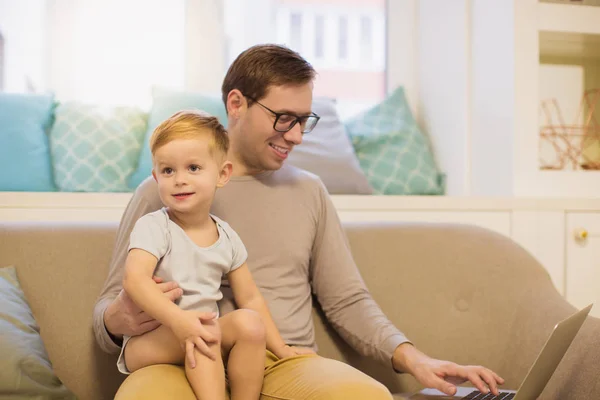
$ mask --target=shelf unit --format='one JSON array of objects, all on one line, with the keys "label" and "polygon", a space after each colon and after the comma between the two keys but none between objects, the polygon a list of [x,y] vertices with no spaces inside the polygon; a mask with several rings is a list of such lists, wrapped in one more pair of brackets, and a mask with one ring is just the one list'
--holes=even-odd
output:
[{"label": "shelf unit", "polygon": [[[515,192],[516,196],[589,197],[600,197],[600,170],[544,170],[540,168],[538,153],[540,146],[539,129],[542,123],[540,116],[541,102],[549,96],[557,98],[566,124],[580,124],[584,118],[577,119],[577,111],[584,92],[590,89],[600,89],[600,7],[588,5],[575,5],[566,1],[552,2],[533,0],[515,0],[515,113],[516,117],[515,158]],[[584,154],[595,162],[600,162],[600,142],[594,141],[585,146]],[[600,121],[600,113],[596,111],[596,120]],[[600,110],[600,100],[596,107]]]}]

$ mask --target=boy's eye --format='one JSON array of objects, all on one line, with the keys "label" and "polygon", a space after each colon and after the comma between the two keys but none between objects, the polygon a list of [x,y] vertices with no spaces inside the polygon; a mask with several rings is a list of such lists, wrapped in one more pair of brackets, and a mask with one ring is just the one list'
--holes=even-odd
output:
[{"label": "boy's eye", "polygon": [[173,172],[172,168],[166,167],[168,168],[164,168],[162,172],[164,173],[162,174],[167,174],[167,175],[172,173]]},{"label": "boy's eye", "polygon": [[189,168],[191,172],[196,172],[200,170],[201,169],[200,166],[196,165],[191,165]]}]

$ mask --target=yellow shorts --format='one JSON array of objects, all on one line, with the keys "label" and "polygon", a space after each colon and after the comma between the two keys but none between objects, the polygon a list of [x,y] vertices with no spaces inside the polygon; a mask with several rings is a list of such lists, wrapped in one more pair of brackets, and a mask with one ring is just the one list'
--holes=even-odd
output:
[{"label": "yellow shorts", "polygon": [[[266,355],[264,380],[260,400],[269,400],[391,400],[392,396],[385,386],[367,375],[344,363],[314,355],[297,356],[281,360],[268,351]],[[143,368],[128,376],[119,389],[115,397],[116,400],[151,399],[167,399],[196,400],[193,392],[187,381],[184,368],[179,366],[161,364]]]}]

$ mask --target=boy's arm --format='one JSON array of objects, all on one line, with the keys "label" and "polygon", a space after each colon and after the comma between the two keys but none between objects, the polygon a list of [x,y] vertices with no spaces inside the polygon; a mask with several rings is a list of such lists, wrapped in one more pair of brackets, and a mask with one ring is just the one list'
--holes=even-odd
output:
[{"label": "boy's arm", "polygon": [[141,249],[134,248],[128,252],[123,282],[123,288],[135,303],[148,315],[171,329],[180,342],[185,346],[186,353],[193,368],[195,364],[193,352],[193,346],[213,360],[215,356],[205,342],[214,342],[215,338],[202,326],[202,322],[213,319],[217,314],[185,311],[180,308],[164,295],[162,291],[154,281],[152,276],[157,264],[158,260],[153,254]]},{"label": "boy's arm", "polygon": [[266,330],[267,348],[280,358],[284,358],[290,355],[289,350],[281,336],[273,320],[267,305],[263,297],[254,281],[246,263],[245,263],[238,268],[228,273],[227,277],[233,292],[234,298],[238,308],[244,308],[253,310],[260,314]]},{"label": "boy's arm", "polygon": [[144,250],[133,248],[128,254],[125,265],[125,271],[123,281],[123,287],[134,303],[150,316],[165,325],[171,327],[174,321],[181,316],[183,312],[178,306],[165,297],[152,278],[158,260],[155,256]]}]

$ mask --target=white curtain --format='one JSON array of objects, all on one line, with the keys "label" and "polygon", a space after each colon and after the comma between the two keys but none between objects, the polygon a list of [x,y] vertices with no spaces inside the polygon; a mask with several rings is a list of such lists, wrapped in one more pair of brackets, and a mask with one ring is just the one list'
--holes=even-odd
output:
[{"label": "white curtain", "polygon": [[76,100],[98,104],[126,104],[147,107],[150,102],[150,91],[152,86],[183,87],[185,79],[185,0],[48,0],[48,32],[47,49],[48,87],[54,91],[59,100]]}]

